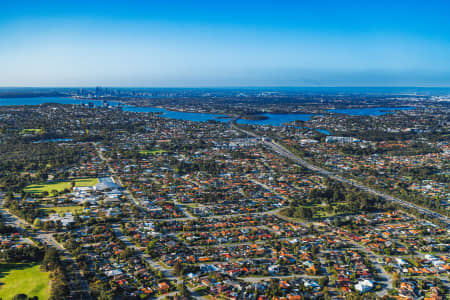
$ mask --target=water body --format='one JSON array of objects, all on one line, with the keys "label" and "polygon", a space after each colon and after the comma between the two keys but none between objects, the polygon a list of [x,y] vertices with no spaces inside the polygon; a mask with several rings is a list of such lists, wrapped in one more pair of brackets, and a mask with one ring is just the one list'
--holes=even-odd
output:
[{"label": "water body", "polygon": [[[242,124],[259,125],[263,125],[280,126],[285,123],[292,122],[297,120],[304,121],[308,121],[314,116],[319,116],[314,114],[304,114],[300,113],[296,114],[281,114],[265,113],[260,115],[268,117],[264,120],[238,120],[237,123]],[[399,107],[395,108],[391,107],[382,107],[378,108],[361,108],[339,109],[331,109],[327,112],[331,112],[356,116],[378,116],[387,114],[394,113],[399,110],[411,110],[416,108],[414,107]],[[326,130],[316,130],[327,135],[331,133]]]},{"label": "water body", "polygon": [[49,139],[36,141],[33,143],[44,143],[61,142],[70,142],[73,140],[70,138],[57,138],[55,139]]},{"label": "water body", "polygon": [[416,108],[414,107],[382,107],[380,108],[361,108],[339,109],[333,109],[327,110],[330,112],[344,114],[356,116],[363,116],[368,115],[373,116],[377,116],[394,113],[399,110],[412,110]]},{"label": "water body", "polygon": [[315,115],[313,114],[281,114],[265,113],[260,115],[265,116],[268,118],[264,120],[245,120],[241,119],[237,120],[238,125],[239,124],[260,125],[265,125],[278,126],[282,125],[284,123],[292,122],[297,120],[306,121],[310,120],[310,118]]},{"label": "water body", "polygon": [[[161,117],[182,120],[186,120],[198,122],[204,122],[212,120],[223,122],[228,122],[227,116],[218,114],[184,112],[170,111],[163,108],[151,107],[140,107],[124,105],[122,110],[133,112],[144,112],[159,113]],[[9,105],[38,105],[46,103],[75,104],[85,104],[92,103],[97,107],[101,107],[104,101],[98,100],[83,100],[71,98],[59,97],[35,97],[33,98],[0,98],[0,106]],[[268,117],[264,120],[246,120],[240,119],[236,122],[240,124],[261,125],[281,126],[280,125],[298,120],[307,121],[311,119],[315,114],[283,114],[265,113],[260,115]],[[400,107],[396,108],[388,107],[383,107],[379,108],[363,108],[341,109],[332,109],[327,111],[331,112],[358,116],[367,115],[377,116],[392,113],[397,110],[408,110],[415,109],[415,107]],[[118,102],[112,101],[106,102],[113,106],[118,105]],[[317,130],[325,134],[330,134],[325,130]]]},{"label": "water body", "polygon": [[[0,106],[13,105],[40,105],[46,103],[70,104],[87,104],[91,102],[94,106],[99,107],[103,105],[103,101],[99,100],[84,100],[71,98],[61,97],[31,97],[29,98],[0,98]],[[107,102],[111,105],[117,105],[119,102],[109,101]]]},{"label": "water body", "polygon": [[317,131],[326,135],[330,135],[331,134],[328,130],[322,129],[314,129]]},{"label": "water body", "polygon": [[[182,112],[170,111],[162,108],[152,107],[139,107],[128,105],[124,105],[122,110],[133,112],[144,112],[159,113],[161,117],[182,120],[187,120],[199,122],[204,122],[212,120],[223,122],[228,122],[227,116],[218,114],[200,113]],[[0,106],[13,105],[40,105],[46,103],[71,104],[86,104],[92,103],[95,107],[99,107],[103,106],[103,100],[93,100],[79,99],[60,97],[31,97],[29,98],[0,98]],[[112,101],[107,101],[108,105],[117,106],[120,102]]]},{"label": "water body", "polygon": [[159,116],[166,118],[182,120],[187,120],[197,122],[204,122],[213,120],[223,122],[228,122],[228,117],[224,115],[216,114],[204,113],[182,112],[174,111],[170,111],[163,108],[151,107],[143,107],[127,106],[123,106],[123,111],[138,112],[144,112],[159,113]]}]

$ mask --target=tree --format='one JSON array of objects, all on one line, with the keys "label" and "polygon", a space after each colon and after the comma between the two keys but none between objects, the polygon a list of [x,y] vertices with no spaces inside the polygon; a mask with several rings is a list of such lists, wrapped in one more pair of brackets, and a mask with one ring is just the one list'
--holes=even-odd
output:
[{"label": "tree", "polygon": [[39,219],[41,218],[35,218],[34,223],[33,221],[33,226],[37,228],[40,228],[42,224],[41,220]]},{"label": "tree", "polygon": [[323,287],[324,287],[328,284],[329,280],[327,276],[324,276],[319,279],[319,284]]},{"label": "tree", "polygon": [[43,263],[46,269],[49,270],[54,270],[59,264],[60,263],[59,256],[56,249],[54,248],[48,248],[44,256]]},{"label": "tree", "polygon": [[66,298],[67,295],[69,295],[70,291],[68,284],[64,281],[60,279],[56,279],[52,284],[51,289],[51,295],[50,299],[62,299]]},{"label": "tree", "polygon": [[189,292],[185,285],[184,280],[177,286],[177,288],[179,292],[182,297],[187,297],[189,294]]},{"label": "tree", "polygon": [[398,273],[394,273],[392,276],[392,283],[394,287],[398,288],[400,284],[400,277]]},{"label": "tree", "polygon": [[173,269],[176,276],[179,276],[183,274],[183,267],[181,263],[180,262],[176,262],[174,265],[174,269]]}]

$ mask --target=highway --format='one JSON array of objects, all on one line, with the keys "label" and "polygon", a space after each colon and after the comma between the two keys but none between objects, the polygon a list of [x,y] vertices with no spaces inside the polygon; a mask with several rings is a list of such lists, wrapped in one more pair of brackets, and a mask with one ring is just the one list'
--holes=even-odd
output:
[{"label": "highway", "polygon": [[300,165],[308,169],[316,172],[324,176],[360,189],[364,191],[378,196],[388,201],[390,201],[402,207],[407,208],[414,209],[432,218],[438,219],[446,224],[448,229],[450,226],[450,218],[441,214],[395,197],[373,189],[353,180],[348,179],[329,171],[314,165],[308,162],[294,154],[281,145],[273,141],[268,140],[254,133],[242,129],[231,123],[231,127],[250,136],[262,139],[264,144],[280,155],[290,159]]}]

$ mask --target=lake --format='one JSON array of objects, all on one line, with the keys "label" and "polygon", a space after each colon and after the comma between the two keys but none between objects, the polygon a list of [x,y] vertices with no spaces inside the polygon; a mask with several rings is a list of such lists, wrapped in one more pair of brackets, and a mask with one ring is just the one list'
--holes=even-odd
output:
[{"label": "lake", "polygon": [[62,142],[70,142],[73,140],[70,138],[57,138],[53,139],[49,139],[41,140],[33,142],[34,143],[45,143]]},{"label": "lake", "polygon": [[143,107],[127,106],[123,106],[123,111],[138,112],[144,112],[159,113],[161,117],[173,119],[194,121],[197,122],[204,122],[212,120],[223,122],[228,122],[228,117],[224,115],[216,114],[204,113],[182,112],[174,111],[170,111],[163,108],[151,107]]},{"label": "lake", "polygon": [[393,113],[395,113],[395,111],[402,110],[412,110],[416,108],[414,107],[383,107],[379,108],[361,108],[339,109],[333,109],[327,110],[330,112],[344,114],[356,116],[362,116],[366,115],[377,116]]},{"label": "lake", "polygon": [[241,119],[237,120],[238,125],[239,124],[260,125],[264,125],[279,126],[283,124],[283,123],[292,122],[297,120],[306,121],[310,120],[310,118],[315,115],[313,114],[281,114],[265,113],[259,115],[264,116],[268,118],[269,119],[261,120],[247,120]]},{"label": "lake", "polygon": [[[87,104],[91,102],[98,107],[103,105],[102,101],[98,100],[84,100],[71,98],[61,97],[32,97],[28,98],[0,98],[0,106],[13,105],[40,105],[46,103],[72,104]],[[111,101],[112,105],[117,105],[118,102],[112,102]]]},{"label": "lake", "polygon": [[[181,112],[170,111],[162,108],[152,107],[138,107],[127,105],[122,106],[124,111],[137,112],[144,112],[159,113],[161,117],[183,120],[187,120],[201,122],[212,120],[224,122],[228,122],[227,116],[218,114],[201,113]],[[95,107],[100,107],[104,104],[102,100],[90,100],[59,97],[33,97],[31,98],[0,98],[0,106],[13,105],[38,105],[46,103],[73,104],[86,104],[93,103]],[[118,105],[119,102],[115,101],[107,101],[108,104],[113,106]]]},{"label": "lake", "polygon": [[[184,112],[170,111],[163,108],[151,107],[137,107],[128,105],[124,105],[122,110],[133,112],[144,112],[159,113],[161,117],[182,120],[186,120],[198,122],[204,122],[212,120],[223,122],[228,122],[227,116],[218,114],[202,113]],[[45,103],[76,104],[88,104],[90,101],[94,106],[99,107],[103,105],[103,101],[99,100],[83,100],[71,98],[59,97],[37,97],[33,98],[0,98],[0,106],[11,105],[39,105]],[[280,126],[284,123],[292,122],[297,120],[306,121],[310,120],[315,114],[283,114],[266,113],[260,114],[269,118],[262,120],[247,120],[239,119],[236,123],[243,124]],[[379,108],[362,108],[340,109],[332,109],[327,111],[331,112],[358,116],[367,115],[377,116],[392,113],[396,110],[407,110],[416,109],[413,107],[400,107],[396,108],[388,107],[383,107]],[[119,103],[115,101],[108,101],[108,104],[115,106]],[[322,133],[328,134],[327,130]]]},{"label": "lake", "polygon": [[[284,114],[264,113],[259,115],[268,117],[268,119],[262,120],[246,120],[240,119],[236,122],[240,124],[261,125],[281,126],[283,123],[292,122],[298,120],[302,121],[306,121],[310,120],[314,116],[320,116],[313,114],[305,114],[301,113],[295,114]],[[327,111],[330,112],[350,115],[357,116],[362,116],[366,115],[373,116],[378,116],[393,113],[398,110],[411,110],[416,108],[414,107],[400,107],[396,108],[390,107],[382,107],[378,108],[361,108],[339,109],[331,109]],[[329,132],[325,130],[326,131],[319,131],[325,134],[329,134]]]}]

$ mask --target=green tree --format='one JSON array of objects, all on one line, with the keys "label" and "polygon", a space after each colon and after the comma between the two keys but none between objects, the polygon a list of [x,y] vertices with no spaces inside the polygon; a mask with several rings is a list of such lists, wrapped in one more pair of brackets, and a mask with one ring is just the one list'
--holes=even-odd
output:
[{"label": "green tree", "polygon": [[39,218],[35,218],[33,222],[33,226],[37,228],[40,228],[42,224],[41,219]]}]

